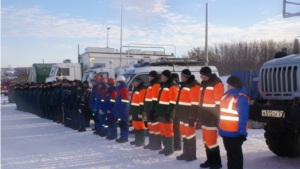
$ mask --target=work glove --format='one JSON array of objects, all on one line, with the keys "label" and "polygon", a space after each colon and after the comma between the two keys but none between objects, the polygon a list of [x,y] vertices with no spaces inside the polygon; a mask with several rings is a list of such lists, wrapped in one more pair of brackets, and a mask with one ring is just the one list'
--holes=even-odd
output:
[{"label": "work glove", "polygon": [[246,141],[247,140],[246,136],[242,135],[239,135],[239,137],[242,141]]},{"label": "work glove", "polygon": [[131,121],[132,120],[132,116],[130,115],[127,117],[128,121]]},{"label": "work glove", "polygon": [[188,121],[189,127],[194,127],[195,125],[195,120],[196,122],[195,118],[191,117],[190,116]]},{"label": "work glove", "polygon": [[109,110],[107,110],[107,114],[110,114],[112,112]]},{"label": "work glove", "polygon": [[104,115],[105,113],[101,110],[99,110],[100,115]]},{"label": "work glove", "polygon": [[165,117],[165,121],[167,122],[171,122],[171,115],[170,114],[166,114]]},{"label": "work glove", "polygon": [[80,109],[77,110],[79,111],[77,112],[82,113],[82,110]]},{"label": "work glove", "polygon": [[138,114],[138,118],[141,119],[143,118],[143,115],[142,114]]}]

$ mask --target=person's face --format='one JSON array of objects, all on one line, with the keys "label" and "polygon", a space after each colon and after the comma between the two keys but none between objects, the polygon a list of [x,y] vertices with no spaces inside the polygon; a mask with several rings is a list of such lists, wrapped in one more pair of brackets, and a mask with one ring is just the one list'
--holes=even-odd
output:
[{"label": "person's face", "polygon": [[228,84],[227,86],[228,90],[233,89],[234,89],[236,88]]},{"label": "person's face", "polygon": [[148,76],[148,80],[149,82],[155,78],[151,76]]},{"label": "person's face", "polygon": [[54,83],[52,83],[52,87],[55,87],[57,85]]},{"label": "person's face", "polygon": [[140,82],[136,81],[134,81],[133,85],[135,86],[133,87],[138,87],[138,86]]},{"label": "person's face", "polygon": [[80,88],[78,85],[77,90],[81,90],[81,86]]},{"label": "person's face", "polygon": [[88,84],[83,83],[85,84],[83,84],[86,89],[87,85]]},{"label": "person's face", "polygon": [[202,81],[208,81],[209,79],[210,78],[204,75],[200,74],[200,79],[201,77]]},{"label": "person's face", "polygon": [[183,82],[185,82],[189,79],[183,76],[181,76],[182,83]]},{"label": "person's face", "polygon": [[74,86],[76,86],[76,83],[74,82],[71,84]]},{"label": "person's face", "polygon": [[161,80],[164,84],[168,79],[168,78],[162,74],[161,76]]},{"label": "person's face", "polygon": [[119,82],[117,82],[117,86],[120,86],[122,84]]}]

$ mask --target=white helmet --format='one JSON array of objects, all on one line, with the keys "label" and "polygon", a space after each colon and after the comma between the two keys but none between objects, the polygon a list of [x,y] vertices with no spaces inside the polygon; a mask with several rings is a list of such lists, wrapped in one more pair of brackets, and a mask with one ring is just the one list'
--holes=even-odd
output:
[{"label": "white helmet", "polygon": [[118,76],[116,79],[117,83],[119,81],[125,82],[125,77],[123,76]]}]

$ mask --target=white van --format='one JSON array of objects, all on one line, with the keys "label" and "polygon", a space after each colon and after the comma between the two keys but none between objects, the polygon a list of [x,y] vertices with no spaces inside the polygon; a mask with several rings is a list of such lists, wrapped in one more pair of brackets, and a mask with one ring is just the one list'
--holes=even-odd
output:
[{"label": "white van", "polygon": [[[136,77],[140,77],[144,82],[146,84],[148,84],[148,76],[149,72],[155,70],[159,75],[159,77],[164,70],[170,70],[172,74],[173,73],[174,73],[178,74],[179,78],[179,81],[181,81],[180,77],[182,69],[189,69],[194,76],[195,76],[196,80],[200,82],[202,81],[200,77],[200,69],[204,66],[176,66],[178,65],[172,66],[165,65],[153,66],[149,65],[149,66],[140,67],[136,67],[128,70],[123,74],[124,78],[125,76],[126,82],[129,86],[130,91],[131,90],[133,85],[132,86],[133,81]],[[212,72],[218,76],[219,76],[217,69],[215,66],[208,66],[211,68]]]}]

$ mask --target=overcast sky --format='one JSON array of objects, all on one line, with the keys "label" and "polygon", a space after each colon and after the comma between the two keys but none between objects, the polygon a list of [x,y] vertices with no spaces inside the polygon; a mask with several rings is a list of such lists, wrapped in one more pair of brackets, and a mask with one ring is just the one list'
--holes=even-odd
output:
[{"label": "overcast sky", "polygon": [[[123,45],[131,43],[164,44],[176,45],[176,53],[178,57],[195,47],[204,46],[205,24],[205,3],[209,2],[209,46],[221,42],[236,42],[242,40],[255,40],[266,39],[283,40],[292,40],[295,36],[300,35],[300,17],[282,18],[282,0],[168,0],[124,0]],[[107,27],[111,27],[110,31],[109,46],[118,49],[120,48],[120,8],[121,0],[1,0],[1,66],[6,68],[8,64],[13,67],[30,66],[34,63],[41,63],[43,59],[48,63],[56,63],[68,58],[75,62],[77,61],[77,45],[79,45],[81,54],[86,47],[106,47]],[[289,6],[288,10],[292,12],[300,12],[299,6]],[[166,53],[174,53],[174,48],[168,47]],[[300,0],[290,0],[295,2]]]}]

